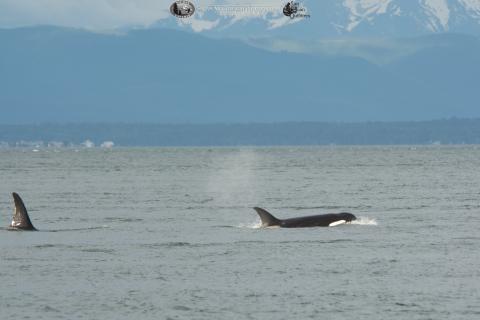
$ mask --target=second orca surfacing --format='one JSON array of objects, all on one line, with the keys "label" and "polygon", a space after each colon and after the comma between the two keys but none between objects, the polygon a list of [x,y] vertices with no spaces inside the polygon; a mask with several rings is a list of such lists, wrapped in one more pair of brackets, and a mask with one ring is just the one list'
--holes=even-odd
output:
[{"label": "second orca surfacing", "polygon": [[278,219],[264,209],[257,207],[253,207],[260,217],[262,222],[262,227],[270,227],[293,228],[321,227],[325,227],[339,225],[339,224],[348,223],[357,219],[354,215],[350,213],[338,213],[318,215],[309,216],[286,219]]},{"label": "second orca surfacing", "polygon": [[14,200],[15,208],[14,214],[10,226],[10,230],[36,231],[36,229],[33,225],[30,219],[26,208],[21,198],[15,191],[12,195]]}]

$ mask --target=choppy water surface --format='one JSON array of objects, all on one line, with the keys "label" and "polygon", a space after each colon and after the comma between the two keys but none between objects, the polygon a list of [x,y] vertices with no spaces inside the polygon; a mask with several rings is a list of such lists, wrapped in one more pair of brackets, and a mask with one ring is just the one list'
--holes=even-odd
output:
[{"label": "choppy water surface", "polygon": [[[287,148],[192,148],[49,150],[0,150],[0,220],[3,227],[9,224],[13,208],[10,192],[16,191],[24,198],[33,223],[41,232],[12,232],[0,229],[0,319],[15,319],[257,319],[480,319],[480,169],[480,148],[473,146],[454,147],[350,147]],[[253,206],[263,206],[280,218],[340,211],[349,211],[362,218],[360,223],[329,228],[291,229],[261,229]]]}]

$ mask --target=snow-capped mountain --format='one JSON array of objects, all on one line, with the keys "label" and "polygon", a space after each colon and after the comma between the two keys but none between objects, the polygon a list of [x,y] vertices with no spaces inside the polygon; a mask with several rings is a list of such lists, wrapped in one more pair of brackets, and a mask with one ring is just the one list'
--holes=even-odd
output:
[{"label": "snow-capped mountain", "polygon": [[480,0],[322,0],[298,0],[299,4],[305,8],[310,18],[291,19],[283,15],[282,8],[287,1],[277,1],[261,0],[244,2],[246,7],[251,6],[263,9],[263,14],[249,14],[245,10],[236,15],[224,8],[230,6],[237,6],[243,2],[226,0],[214,2],[224,7],[222,11],[211,10],[213,6],[199,5],[196,15],[190,19],[183,19],[179,20],[172,17],[168,20],[159,21],[159,25],[177,25],[183,29],[188,28],[201,32],[231,36],[265,36],[274,34],[293,35],[310,38],[319,36],[334,37],[344,35],[372,37],[385,36],[402,37],[444,32],[453,32],[480,35]]},{"label": "snow-capped mountain", "polygon": [[341,24],[344,32],[354,32],[359,29],[371,29],[375,27],[382,29],[385,26],[387,30],[398,24],[400,34],[402,25],[410,29],[415,29],[421,32],[430,32],[463,31],[470,28],[477,31],[480,29],[480,0],[367,0],[345,0],[341,3],[347,11],[348,21]]}]

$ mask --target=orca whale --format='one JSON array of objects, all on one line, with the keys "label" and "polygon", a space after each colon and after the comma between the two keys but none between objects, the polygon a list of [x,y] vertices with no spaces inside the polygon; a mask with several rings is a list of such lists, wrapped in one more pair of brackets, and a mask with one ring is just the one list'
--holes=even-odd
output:
[{"label": "orca whale", "polygon": [[15,191],[12,195],[14,199],[15,209],[12,221],[10,225],[10,230],[16,230],[35,231],[37,230],[33,225],[30,219],[26,208],[21,198]]},{"label": "orca whale", "polygon": [[270,227],[293,228],[318,227],[327,227],[350,222],[357,219],[354,215],[350,213],[338,213],[318,215],[301,217],[286,219],[278,219],[264,209],[258,207],[254,207],[254,209],[258,214],[262,222],[262,227]]}]

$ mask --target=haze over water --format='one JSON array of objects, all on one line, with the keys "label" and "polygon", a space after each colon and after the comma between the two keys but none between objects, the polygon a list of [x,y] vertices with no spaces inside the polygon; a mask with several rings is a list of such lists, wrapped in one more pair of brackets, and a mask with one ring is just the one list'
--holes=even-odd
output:
[{"label": "haze over water", "polygon": [[[175,148],[83,149],[0,150],[0,219],[2,228],[9,225],[13,209],[11,192],[16,191],[23,197],[34,225],[41,232],[11,232],[0,229],[0,319],[320,319],[476,319],[480,316],[479,189],[480,146],[453,146],[415,147],[396,147]],[[361,219],[359,223],[328,228],[289,229],[261,229],[253,206],[264,207],[279,218],[344,211],[351,212]]]}]

